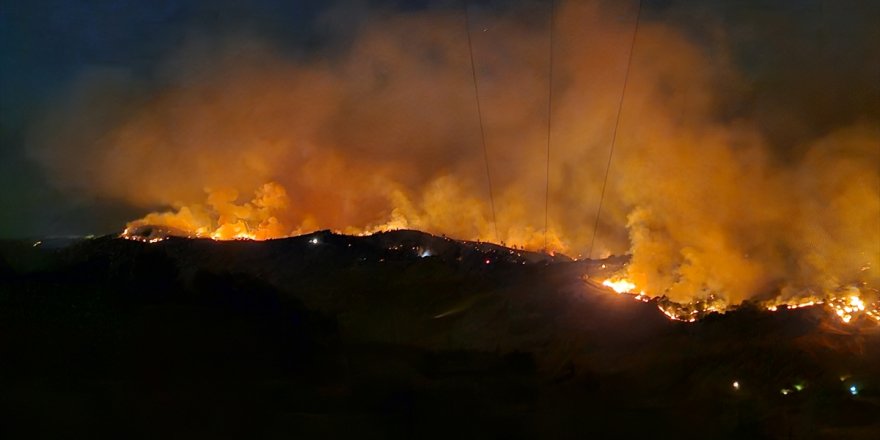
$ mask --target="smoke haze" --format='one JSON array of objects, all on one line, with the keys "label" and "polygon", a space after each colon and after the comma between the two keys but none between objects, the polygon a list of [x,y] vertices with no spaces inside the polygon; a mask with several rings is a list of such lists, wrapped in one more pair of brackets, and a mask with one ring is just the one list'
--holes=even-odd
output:
[{"label": "smoke haze", "polygon": [[[122,201],[144,209],[145,218],[131,224],[163,224],[201,235],[275,237],[326,228],[353,234],[398,227],[538,249],[543,246],[549,40],[547,5],[527,2],[508,9],[472,6],[472,32],[499,236],[495,235],[475,104],[463,10],[457,9],[381,13],[353,27],[351,41],[322,50],[292,54],[259,37],[192,35],[146,79],[114,67],[83,70],[30,136],[30,151],[59,189]],[[867,293],[880,288],[880,135],[877,94],[877,46],[865,48],[865,65],[838,64],[839,72],[824,67],[780,77],[780,68],[735,66],[728,42],[740,37],[721,33],[709,41],[696,41],[692,32],[646,15],[640,25],[593,257],[632,253],[627,276],[648,292],[682,302],[715,294],[731,305],[749,298],[822,294],[855,286]],[[549,208],[549,249],[585,256],[590,245],[635,19],[633,6],[569,1],[557,5]],[[762,97],[763,87],[779,87],[780,93]],[[337,21],[340,12],[332,9],[322,20]],[[664,12],[670,17],[682,13],[673,6]]]}]

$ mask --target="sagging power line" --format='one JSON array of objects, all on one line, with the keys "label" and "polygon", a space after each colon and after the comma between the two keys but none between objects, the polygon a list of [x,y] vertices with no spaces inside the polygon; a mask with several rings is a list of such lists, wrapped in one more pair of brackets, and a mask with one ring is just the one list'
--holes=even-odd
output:
[{"label": "sagging power line", "polygon": [[622,107],[626,93],[627,86],[634,49],[639,26],[641,13],[642,1],[639,0],[637,10],[634,28],[631,41],[624,78],[623,86],[618,105],[617,113],[612,133],[611,143],[598,206],[589,251],[588,258],[592,259],[594,246],[597,235],[601,212],[603,204],[616,141],[617,134],[622,112]]},{"label": "sagging power line", "polygon": [[553,87],[553,68],[554,38],[555,4],[555,0],[550,0],[550,6],[549,29],[549,61],[548,84],[547,130],[546,155],[545,190],[545,205],[544,228],[544,244],[543,248],[546,252],[548,243],[549,211],[550,177],[550,156],[552,125],[552,109]]},{"label": "sagging power line", "polygon": [[500,238],[498,230],[493,188],[489,163],[489,159],[481,108],[478,81],[474,58],[471,31],[470,17],[468,5],[468,2],[464,2],[464,6],[466,22],[467,40],[473,80],[476,106],[479,123],[483,153],[489,193],[495,237],[495,241],[498,242]]}]

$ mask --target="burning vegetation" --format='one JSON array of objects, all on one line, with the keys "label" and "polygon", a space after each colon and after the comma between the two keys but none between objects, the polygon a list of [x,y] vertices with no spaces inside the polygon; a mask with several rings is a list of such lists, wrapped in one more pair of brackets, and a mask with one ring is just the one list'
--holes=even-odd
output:
[{"label": "burning vegetation", "polygon": [[[880,296],[875,288],[863,291],[855,287],[851,286],[841,291],[830,292],[823,295],[805,294],[786,301],[777,297],[770,300],[759,301],[755,304],[768,311],[775,312],[781,309],[797,309],[806,307],[823,306],[843,323],[847,324],[853,321],[880,324]],[[735,309],[739,304],[729,305],[721,298],[711,294],[704,298],[685,303],[671,301],[664,295],[656,296],[650,295],[625,278],[614,277],[603,281],[601,285],[619,294],[631,295],[637,300],[645,302],[655,302],[659,310],[672,320],[693,322],[711,313],[723,313],[730,309]]]},{"label": "burning vegetation", "polygon": [[[639,29],[603,211],[597,213],[611,130],[633,24],[616,18],[627,12],[594,2],[563,2],[556,15],[556,73],[563,79],[554,89],[552,159],[549,164],[549,200],[545,200],[544,148],[546,89],[535,84],[536,73],[546,65],[546,22],[536,23],[529,8],[504,14],[475,10],[475,53],[484,102],[488,164],[482,162],[462,16],[458,10],[390,14],[359,29],[346,48],[289,57],[266,42],[248,38],[189,41],[161,67],[162,81],[145,84],[123,72],[99,70],[82,75],[34,137],[32,151],[62,188],[116,200],[153,212],[127,224],[126,236],[152,241],[175,235],[223,240],[280,238],[321,229],[356,235],[401,228],[578,255],[597,245],[593,257],[627,254],[632,258],[623,275],[608,282],[611,288],[657,304],[670,317],[687,321],[750,301],[772,309],[819,304],[833,309],[842,321],[877,320],[880,283],[880,131],[875,119],[877,103],[830,106],[823,112],[836,115],[819,130],[804,128],[787,143],[767,134],[760,115],[736,111],[762,92],[731,61],[723,40],[699,45],[675,27],[648,20]],[[856,96],[863,82],[875,84],[870,68],[846,81]],[[811,106],[800,106],[777,118],[794,120]],[[486,192],[486,166],[494,185],[494,209]],[[549,222],[545,237],[543,209],[546,203]]]}]

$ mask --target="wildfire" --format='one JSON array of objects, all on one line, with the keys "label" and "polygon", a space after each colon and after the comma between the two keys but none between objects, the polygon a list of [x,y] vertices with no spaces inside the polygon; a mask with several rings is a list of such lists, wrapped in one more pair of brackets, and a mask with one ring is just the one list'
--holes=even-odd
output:
[{"label": "wildfire", "polygon": [[602,285],[609,287],[613,290],[618,293],[628,293],[633,292],[636,288],[635,284],[625,279],[608,279],[604,281],[603,280]]},{"label": "wildfire", "polygon": [[[796,298],[789,300],[778,299],[761,305],[764,309],[773,312],[783,309],[790,310],[824,305],[843,323],[848,324],[860,317],[866,317],[880,324],[880,298],[869,304],[862,298],[862,293],[858,288],[850,287],[840,292],[835,292],[824,297],[816,297]],[[645,302],[656,302],[658,309],[670,319],[685,322],[693,322],[711,313],[724,313],[732,308],[722,300],[711,294],[704,298],[685,303],[674,302],[663,296],[650,296],[643,290],[639,290],[635,283],[623,277],[615,277],[604,280],[601,284],[619,294],[625,294],[633,296],[637,300]]]},{"label": "wildfire", "polygon": [[257,240],[257,235],[252,233],[246,232],[240,232],[236,233],[230,237],[219,232],[215,232],[210,235],[210,239],[217,240]]},{"label": "wildfire", "polygon": [[119,236],[120,238],[147,243],[157,243],[165,240],[169,237],[175,236],[189,238],[205,238],[217,241],[230,240],[259,240],[258,235],[244,231],[231,233],[221,228],[209,233],[205,229],[201,229],[191,232],[186,232],[155,226],[135,226],[126,228]]},{"label": "wildfire", "polygon": [[829,306],[834,310],[836,314],[843,322],[848,323],[858,314],[865,312],[866,308],[864,303],[858,295],[851,295],[847,298],[836,298],[830,301]]},{"label": "wildfire", "polygon": [[[830,293],[823,297],[812,296],[787,302],[783,301],[765,305],[766,309],[774,312],[782,308],[790,310],[795,309],[823,305],[827,308],[843,323],[848,323],[861,317],[865,317],[880,324],[880,298],[866,302],[861,289],[851,286],[839,291]],[[875,291],[873,296],[877,297]]]},{"label": "wildfire", "polygon": [[689,322],[694,322],[698,319],[710,313],[719,312],[723,312],[726,308],[721,300],[712,295],[704,299],[685,304],[674,302],[669,300],[664,297],[651,297],[643,290],[639,290],[635,283],[625,278],[619,277],[604,280],[601,284],[620,294],[630,295],[635,299],[642,302],[655,302],[659,310],[670,319],[678,321]]}]

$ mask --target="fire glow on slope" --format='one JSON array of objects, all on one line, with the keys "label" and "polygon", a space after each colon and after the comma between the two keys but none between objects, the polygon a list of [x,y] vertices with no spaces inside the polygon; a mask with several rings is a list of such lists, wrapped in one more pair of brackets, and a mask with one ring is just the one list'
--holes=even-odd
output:
[{"label": "fire glow on slope", "polygon": [[[776,299],[758,304],[763,308],[774,313],[781,309],[796,309],[823,305],[843,323],[847,324],[860,318],[865,318],[869,322],[880,324],[880,297],[877,297],[877,292],[873,292],[874,300],[868,305],[862,297],[862,291],[855,287],[851,286],[843,291],[829,293],[821,297],[811,295],[784,301]],[[723,303],[711,294],[705,299],[683,304],[670,301],[664,297],[651,297],[642,290],[638,290],[636,284],[622,277],[613,277],[602,281],[602,285],[619,294],[629,295],[642,302],[656,301],[658,309],[671,319],[686,322],[692,322],[711,313],[723,313],[734,307]]]},{"label": "fire glow on slope", "polygon": [[196,238],[210,238],[216,240],[262,240],[296,235],[279,218],[289,209],[290,203],[286,190],[278,183],[267,183],[258,188],[250,201],[238,202],[239,194],[233,190],[213,190],[208,192],[207,201],[203,204],[192,204],[181,206],[175,211],[150,213],[145,217],[128,223],[122,236],[126,238],[136,238],[139,234],[132,233],[142,228],[167,228],[166,235],[181,235]]},{"label": "fire glow on slope", "polygon": [[[62,190],[155,211],[127,225],[131,231],[158,224],[184,236],[220,239],[268,239],[327,229],[353,235],[400,228],[574,255],[592,248],[594,221],[598,218],[594,257],[633,255],[626,278],[648,293],[662,292],[672,303],[693,305],[673,315],[689,316],[702,307],[728,307],[777,291],[782,303],[811,299],[814,292],[838,292],[853,284],[866,293],[880,287],[880,159],[877,102],[864,92],[877,82],[870,68],[836,65],[828,74],[847,71],[834,81],[838,105],[771,106],[752,114],[753,100],[790,80],[798,91],[818,89],[798,83],[812,72],[774,77],[772,89],[762,89],[726,55],[723,40],[707,45],[668,23],[647,19],[640,25],[602,214],[597,215],[612,127],[621,93],[621,77],[633,33],[630,2],[560,1],[557,17],[559,86],[554,90],[552,161],[545,167],[547,88],[536,86],[535,67],[547,64],[546,25],[531,9],[478,13],[474,20],[492,32],[478,33],[474,48],[485,93],[488,161],[483,160],[467,48],[459,9],[391,14],[356,29],[348,48],[294,57],[266,42],[240,39],[185,42],[153,76],[162,80],[141,88],[140,80],[112,71],[88,72],[71,84],[69,95],[58,98],[30,140],[33,155]],[[808,128],[782,143],[765,131],[764,113],[773,114],[787,126]],[[495,210],[490,206],[486,170],[491,171]],[[544,245],[545,206],[550,225]],[[839,119],[812,127],[834,113]],[[845,53],[860,53],[850,44]]]}]

